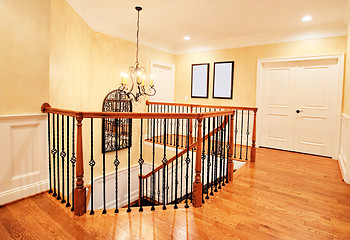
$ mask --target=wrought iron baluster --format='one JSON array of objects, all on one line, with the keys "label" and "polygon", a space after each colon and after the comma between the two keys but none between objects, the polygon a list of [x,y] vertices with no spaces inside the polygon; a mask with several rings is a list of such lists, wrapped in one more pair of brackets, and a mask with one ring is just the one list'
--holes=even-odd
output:
[{"label": "wrought iron baluster", "polygon": [[170,202],[173,202],[173,198],[174,184],[174,165],[172,160],[171,165],[171,187],[170,191],[171,195],[170,198]]},{"label": "wrought iron baluster", "polygon": [[222,140],[222,149],[221,158],[223,163],[222,164],[222,169],[221,176],[222,186],[225,186],[225,169],[226,149],[226,131],[227,127],[226,126],[227,121],[226,117],[228,116],[223,116],[224,120],[223,121],[223,126],[222,135],[223,133]]},{"label": "wrought iron baluster", "polygon": [[75,165],[76,161],[75,152],[75,117],[73,117],[72,120],[72,156],[70,160],[70,161],[72,164],[72,204],[71,211],[74,211],[74,201],[75,203],[74,195],[75,177]]},{"label": "wrought iron baluster", "polygon": [[144,195],[147,200],[148,198],[148,193],[147,195],[148,191],[148,178],[146,178],[145,181],[145,189],[144,187],[145,190]]},{"label": "wrought iron baluster", "polygon": [[[205,161],[206,157],[205,152],[205,132],[206,124],[206,120],[204,117],[202,125],[203,126],[202,131],[203,129],[202,137],[203,135],[203,140],[202,155],[202,201],[204,204],[204,199],[205,187],[204,183],[205,175]],[[193,161],[192,162],[192,176],[193,178]],[[191,186],[193,185],[193,179],[192,177],[191,180]],[[192,196],[193,196],[193,190],[191,187]],[[197,152],[196,154],[198,154]],[[191,158],[193,159],[193,157]]]},{"label": "wrought iron baluster", "polygon": [[[130,177],[131,171],[130,167],[131,169],[131,139],[129,136],[128,141],[128,207],[127,212],[131,212],[130,203],[131,193],[130,186],[131,182],[129,181],[131,181]],[[132,120],[130,117],[128,120],[128,126],[131,126],[132,122]]]},{"label": "wrought iron baluster", "polygon": [[64,167],[64,162],[66,155],[64,144],[64,115],[62,115],[62,136],[61,141],[62,145],[61,154],[62,172],[62,198],[61,203],[66,203],[65,196],[64,198],[65,186],[65,181],[64,172],[65,174]]},{"label": "wrought iron baluster", "polygon": [[158,182],[157,189],[158,203],[158,205],[161,204],[160,197],[160,192],[161,194],[160,189],[160,178],[159,174],[160,176],[160,171],[158,171],[157,174],[157,184]]},{"label": "wrought iron baluster", "polygon": [[[194,148],[192,148],[191,151],[191,169],[190,173],[191,177],[190,183],[191,191],[191,204],[193,200],[193,184],[194,168]],[[190,127],[192,127],[191,125]]]},{"label": "wrought iron baluster", "polygon": [[178,134],[179,136],[179,119],[177,119],[175,120],[176,128],[176,135],[175,133],[176,138],[176,142],[175,143],[176,147],[176,151],[175,168],[175,202],[174,209],[176,209],[178,208],[177,203],[178,197],[177,192],[178,194],[178,155],[179,139]]},{"label": "wrought iron baluster", "polygon": [[66,141],[67,147],[67,156],[66,160],[67,164],[66,163],[67,173],[67,202],[66,207],[70,207],[71,206],[70,201],[69,192],[70,194],[69,186],[70,188],[69,175],[70,175],[69,173],[70,153],[69,136],[69,130],[70,132],[69,125],[70,127],[69,119],[70,119],[68,115],[67,117],[67,143]]},{"label": "wrought iron baluster", "polygon": [[[150,119],[147,119],[147,138],[145,139],[149,140],[149,133],[150,123]],[[147,111],[149,114],[150,110],[150,105],[147,105]]]},{"label": "wrought iron baluster", "polygon": [[[56,168],[55,164],[57,151],[56,146],[56,141],[55,136],[56,138],[55,129],[55,114],[53,114],[52,117],[53,140],[53,147],[51,151],[51,152],[53,155],[52,159],[53,165],[53,189],[54,187],[53,196],[55,197],[57,196],[56,189]],[[57,116],[58,118],[58,115]]]},{"label": "wrought iron baluster", "polygon": [[[223,134],[223,130],[224,129],[220,128],[219,135],[219,141],[218,146],[219,144],[218,148],[219,164],[220,164],[218,168],[219,172],[218,181],[218,189],[221,189],[221,176],[220,176],[222,172],[222,148]],[[222,116],[219,117],[218,127],[222,126]],[[220,126],[219,124],[220,122]]]},{"label": "wrought iron baluster", "polygon": [[144,162],[143,157],[143,119],[140,119],[140,138],[140,157],[138,161],[140,170],[140,180],[139,178],[140,184],[140,188],[139,190],[140,194],[139,211],[141,212],[143,211],[142,202],[143,198],[142,193],[142,166]]},{"label": "wrought iron baluster", "polygon": [[166,210],[166,181],[165,177],[166,173],[166,166],[168,159],[167,161],[166,154],[166,133],[167,135],[166,128],[166,119],[164,119],[164,140],[163,138],[164,146],[163,144],[164,153],[162,162],[163,164],[163,210]]},{"label": "wrought iron baluster", "polygon": [[[163,139],[161,135],[163,132],[163,128],[162,130],[163,124],[162,119],[158,119],[159,121],[159,143],[162,143],[162,140],[164,140],[164,136]],[[160,111],[161,114],[163,112],[163,108],[161,107],[164,105],[159,105]]]},{"label": "wrought iron baluster", "polygon": [[59,164],[60,160],[59,157],[60,159],[59,148],[60,150],[59,145],[59,115],[57,115],[57,120],[56,118],[57,122],[57,152],[58,150],[57,155],[57,184],[58,182],[57,191],[57,200],[61,200],[60,185],[60,172]]},{"label": "wrought iron baluster", "polygon": [[240,130],[241,136],[240,151],[240,158],[238,159],[242,159],[242,153],[243,139],[243,122],[244,120],[243,111],[242,109],[241,116],[241,132]]},{"label": "wrought iron baluster", "polygon": [[153,141],[152,152],[152,185],[151,189],[152,191],[151,195],[152,199],[152,204],[151,211],[155,210],[155,205],[154,207],[155,201],[155,174],[154,170],[155,168],[155,132],[156,130],[155,119],[153,119],[153,126],[152,137]]},{"label": "wrought iron baluster", "polygon": [[[210,137],[210,118],[208,118],[208,125],[207,129],[208,137],[207,146],[208,144],[207,151],[207,178],[206,191],[206,195],[205,199],[209,199],[209,194],[210,178],[210,164],[211,166],[210,159],[211,153],[210,144],[211,146]],[[204,182],[203,183],[204,185]]]},{"label": "wrought iron baluster", "polygon": [[217,192],[218,191],[217,186],[218,188],[217,183],[218,183],[217,179],[218,161],[218,142],[219,130],[218,132],[219,120],[217,116],[216,119],[216,128],[217,132],[216,130],[215,145],[215,162],[214,179],[214,188],[215,186],[214,192]]},{"label": "wrought iron baluster", "polygon": [[[211,186],[211,190],[210,195],[214,195],[213,191],[214,187],[214,178],[215,162],[215,138],[217,134],[218,133],[213,132],[212,138],[212,153],[211,151],[212,155],[212,167]],[[214,132],[215,128],[216,119],[217,118],[213,117],[213,130]]]},{"label": "wrought iron baluster", "polygon": [[94,192],[93,185],[94,181],[93,177],[95,162],[93,152],[93,118],[91,118],[91,124],[90,139],[91,143],[90,148],[91,153],[90,154],[90,159],[89,163],[91,172],[91,191],[90,200],[91,206],[90,204],[91,209],[90,211],[90,215],[93,215],[94,213],[94,207],[93,203],[94,197]]},{"label": "wrought iron baluster", "polygon": [[190,129],[189,122],[190,124],[190,119],[187,119],[187,128],[186,141],[187,155],[185,160],[186,164],[186,173],[185,177],[186,183],[185,189],[186,187],[186,195],[185,208],[187,208],[189,207],[188,202],[188,188],[189,170],[189,164],[191,160],[189,156],[189,133]]},{"label": "wrought iron baluster", "polygon": [[[169,125],[170,123],[170,119],[167,123],[167,130],[166,143],[169,144],[170,143],[169,136],[169,132],[170,126]],[[169,113],[169,106],[170,108],[169,104],[167,107],[168,109],[167,108],[167,113]],[[165,109],[165,106],[164,107]],[[171,131],[170,132],[171,134]]]},{"label": "wrought iron baluster", "polygon": [[[159,140],[159,131],[158,133],[159,129],[159,119],[156,119],[156,125],[157,123],[156,128],[156,132],[157,140],[156,140],[158,144]],[[158,114],[158,111],[159,113],[158,108],[160,106],[156,105],[156,111]]]},{"label": "wrought iron baluster", "polygon": [[[169,142],[172,147],[173,144],[173,119],[170,119],[170,141]],[[173,106],[169,106],[170,110],[169,112],[171,113],[172,112]]]},{"label": "wrought iron baluster", "polygon": [[[103,158],[102,161],[103,180],[103,209],[102,214],[106,214],[107,213],[106,206],[106,178],[105,167],[106,165],[105,152],[103,152],[102,155]],[[105,121],[105,119],[102,120]]]},{"label": "wrought iron baluster", "polygon": [[50,138],[51,140],[50,133],[50,113],[48,113],[48,149],[49,171],[49,184],[50,190],[49,188],[49,193],[52,193],[53,192],[52,188],[51,175],[51,147]]},{"label": "wrought iron baluster", "polygon": [[[176,144],[176,133],[175,133],[173,143],[174,141],[175,146]],[[178,112],[176,110],[176,106],[174,106],[174,113]],[[174,119],[174,123],[175,121],[177,122],[179,121],[175,120]],[[175,132],[175,128],[174,126],[174,130]],[[176,124],[177,123],[175,123],[175,124]]]},{"label": "wrought iron baluster", "polygon": [[[115,158],[113,163],[115,167],[115,211],[113,212],[118,213],[119,213],[118,204],[118,167],[120,163],[118,156],[118,152],[120,141],[120,119],[115,118],[115,150],[116,150],[115,154]],[[105,146],[104,143],[103,146]]]},{"label": "wrought iron baluster", "polygon": [[180,174],[180,198],[182,201],[183,195],[183,155],[181,155],[181,159],[180,170],[181,171]]},{"label": "wrought iron baluster", "polygon": [[249,133],[250,135],[249,128],[249,119],[250,111],[248,111],[247,122],[247,129],[246,133],[247,137],[246,148],[246,156],[245,160],[248,160],[248,152],[249,138]]},{"label": "wrought iron baluster", "polygon": [[235,113],[235,133],[234,148],[234,158],[236,158],[236,150],[237,146],[236,148],[237,142],[238,126],[238,110],[236,110]]},{"label": "wrought iron baluster", "polygon": [[226,169],[226,181],[224,182],[229,183],[228,178],[228,165],[230,154],[229,156],[230,148],[233,146],[230,146],[230,115],[228,115],[227,118],[227,139],[226,150],[227,148],[226,153],[226,160],[227,164]]},{"label": "wrought iron baluster", "polygon": [[[184,119],[182,119],[182,132],[181,136],[182,134],[181,147],[184,147],[183,140],[184,142]],[[182,106],[182,113],[184,113],[184,106]]]}]

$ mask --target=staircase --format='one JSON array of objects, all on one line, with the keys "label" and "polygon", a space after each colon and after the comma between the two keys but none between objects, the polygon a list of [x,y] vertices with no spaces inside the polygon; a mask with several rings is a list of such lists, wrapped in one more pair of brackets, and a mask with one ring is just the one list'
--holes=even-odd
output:
[{"label": "staircase", "polygon": [[[94,215],[96,208],[102,208],[102,214],[112,211],[117,214],[124,206],[129,213],[137,207],[138,211],[143,211],[145,206],[150,206],[153,211],[157,205],[161,205],[164,210],[170,207],[176,209],[183,203],[185,208],[191,206],[200,207],[220,189],[233,180],[234,161],[244,162],[255,161],[256,115],[257,109],[253,108],[166,103],[146,102],[148,112],[144,113],[120,112],[79,112],[53,108],[48,104],[42,104],[42,111],[48,114],[49,175],[50,193],[73,211],[75,215],[84,215],[89,209],[89,214]],[[109,152],[105,151],[106,142],[110,142],[115,149],[120,149],[122,140],[126,149]],[[127,139],[125,132],[132,127],[133,131]],[[89,184],[88,192],[84,181]],[[104,131],[96,131],[102,127]],[[84,157],[89,159],[84,162]],[[102,135],[102,139],[97,138]]]}]

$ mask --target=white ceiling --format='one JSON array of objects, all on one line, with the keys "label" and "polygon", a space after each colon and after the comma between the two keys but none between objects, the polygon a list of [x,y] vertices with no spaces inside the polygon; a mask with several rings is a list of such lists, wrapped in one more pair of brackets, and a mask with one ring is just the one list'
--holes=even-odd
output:
[{"label": "white ceiling", "polygon": [[[144,10],[140,11],[140,43],[173,53],[180,53],[213,49],[238,47],[318,37],[338,36],[346,34],[346,27],[343,21],[347,0],[66,0],[87,23],[94,30],[135,42],[137,13],[134,6],[142,6]],[[314,19],[310,22],[302,22],[301,18],[306,15],[311,15]],[[185,35],[191,36],[191,41],[182,40]]]}]

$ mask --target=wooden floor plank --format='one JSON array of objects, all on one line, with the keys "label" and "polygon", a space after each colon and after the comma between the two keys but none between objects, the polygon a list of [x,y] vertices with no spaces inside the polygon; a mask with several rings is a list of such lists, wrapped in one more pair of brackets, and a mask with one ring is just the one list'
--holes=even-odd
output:
[{"label": "wooden floor plank", "polygon": [[164,212],[160,207],[156,207],[156,211],[150,211],[150,207],[144,207],[144,213],[139,213],[135,207],[131,213],[126,213],[124,208],[119,214],[114,214],[112,209],[104,216],[98,209],[93,216],[87,214],[81,217],[74,216],[71,211],[50,195],[46,193],[28,198],[5,206],[0,209],[0,239],[148,239],[247,239],[251,240],[274,239],[292,240],[327,239],[350,239],[350,186],[342,181],[337,161],[332,159],[308,155],[268,149],[258,149],[256,163],[249,163],[234,174],[234,182],[228,184],[208,199],[202,208],[193,208],[185,209],[182,204],[179,209],[175,210],[170,205]]}]

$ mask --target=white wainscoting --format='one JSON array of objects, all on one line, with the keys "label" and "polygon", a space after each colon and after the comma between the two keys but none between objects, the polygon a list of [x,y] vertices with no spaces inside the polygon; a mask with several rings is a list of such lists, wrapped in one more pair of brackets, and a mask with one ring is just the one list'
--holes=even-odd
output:
[{"label": "white wainscoting", "polygon": [[1,155],[0,162],[1,166],[0,171],[0,204],[8,203],[43,191],[48,190],[48,170],[47,165],[48,161],[47,146],[47,115],[43,114],[38,114],[34,115],[0,116],[0,151]]},{"label": "white wainscoting", "polygon": [[[128,204],[127,199],[128,174],[127,169],[123,169],[118,172],[118,208],[126,206]],[[106,174],[106,209],[115,208],[115,172]],[[139,164],[130,167],[130,194],[131,192],[130,201],[132,202],[138,199],[139,195],[139,182],[138,178],[139,170]],[[94,209],[103,209],[103,180],[102,176],[101,176],[94,179],[94,185],[93,189],[94,193],[93,200],[94,198]],[[143,166],[143,175],[144,175],[152,171],[152,164],[145,162]],[[186,187],[184,177],[183,178],[182,191],[180,185],[178,187],[178,195],[180,198],[182,192],[184,196],[186,191]],[[243,166],[246,162],[234,161],[234,169],[238,169]],[[179,160],[178,167],[179,183],[180,181],[181,165]],[[168,173],[170,177],[175,171],[175,166],[174,169],[169,168]],[[185,173],[186,164],[183,159],[183,177]],[[147,195],[150,196],[152,191],[150,186],[147,189]],[[161,203],[163,200],[163,196],[164,195],[160,194],[159,199],[157,194],[157,198]],[[92,200],[88,199],[89,203],[88,208],[89,211],[91,208],[91,201]],[[195,165],[193,165],[193,178],[195,174]],[[189,191],[191,188],[191,179],[189,179]],[[206,160],[204,162],[205,169],[207,166]],[[158,191],[157,184],[156,185],[155,193]],[[155,182],[158,183],[157,173]],[[162,179],[162,171],[159,179]],[[196,159],[196,155],[194,152],[194,159]],[[191,163],[189,166],[191,172]],[[207,178],[205,172],[205,180]],[[204,159],[208,159],[207,155],[206,158]],[[151,178],[148,179],[151,181]]]},{"label": "white wainscoting", "polygon": [[[118,208],[123,207],[128,204],[127,199],[128,173],[127,169],[123,169],[118,171]],[[115,173],[113,172],[106,175],[106,208],[108,209],[115,208]],[[130,200],[132,202],[138,199],[139,195],[139,182],[138,178],[139,170],[139,164],[130,167],[130,189],[131,195]],[[94,193],[94,209],[103,209],[103,177],[101,176],[94,179],[93,191]],[[152,169],[152,165],[145,162],[143,165],[143,174],[149,173]],[[91,210],[91,202],[89,198],[89,201],[88,209]]]},{"label": "white wainscoting", "polygon": [[338,160],[340,167],[343,179],[346,183],[350,184],[350,120],[348,115],[342,114],[341,119],[341,131],[340,148],[338,158]]}]

